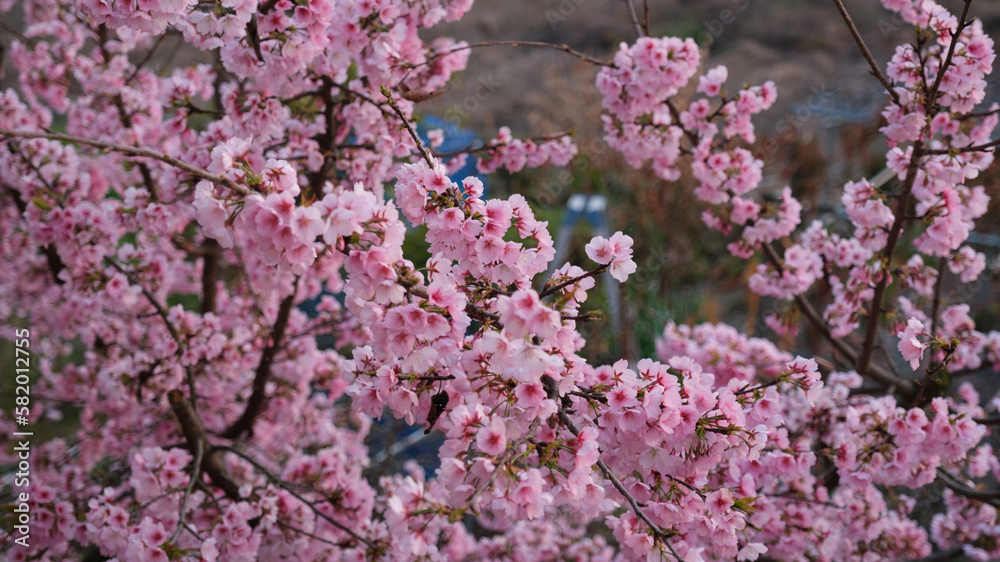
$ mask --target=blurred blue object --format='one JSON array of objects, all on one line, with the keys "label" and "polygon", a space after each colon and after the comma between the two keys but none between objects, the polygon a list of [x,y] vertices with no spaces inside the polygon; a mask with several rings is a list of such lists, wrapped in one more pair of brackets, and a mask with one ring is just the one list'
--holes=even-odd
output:
[{"label": "blurred blue object", "polygon": [[[440,153],[450,153],[472,148],[478,148],[485,145],[483,140],[471,130],[464,129],[455,124],[433,115],[423,115],[417,123],[416,130],[418,135],[424,143],[429,145],[428,132],[435,129],[441,129],[444,134],[444,142],[434,150]],[[486,177],[482,177],[476,168],[478,158],[473,154],[469,154],[463,167],[449,177],[458,184],[465,178],[471,176],[479,177],[484,186],[484,200],[488,193],[488,186]]]}]

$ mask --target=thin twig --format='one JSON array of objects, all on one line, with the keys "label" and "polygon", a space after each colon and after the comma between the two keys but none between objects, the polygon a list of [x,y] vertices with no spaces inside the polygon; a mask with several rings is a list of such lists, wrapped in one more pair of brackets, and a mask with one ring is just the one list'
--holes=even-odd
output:
[{"label": "thin twig", "polygon": [[[502,327],[499,323],[499,315],[489,312],[471,303],[467,303],[465,309],[466,313],[472,318],[482,322],[489,322],[494,325]],[[425,287],[420,286],[411,286],[406,288],[407,292],[424,299],[430,299]]]},{"label": "thin twig", "polygon": [[334,542],[323,538],[292,525],[284,522],[280,519],[276,519],[275,523],[281,527],[286,528],[294,532],[326,544],[339,548],[345,548],[346,545],[342,543],[340,544]]},{"label": "thin twig", "polygon": [[883,86],[896,105],[900,104],[899,97],[877,63],[860,34],[842,1],[843,0],[833,0],[859,48],[870,66],[872,74],[876,77]]},{"label": "thin twig", "polygon": [[374,106],[385,116],[390,116],[391,114],[383,108],[383,104],[377,102],[372,98],[366,95],[351,89],[346,86],[335,82],[331,80],[330,84],[345,94],[356,97],[365,101]]},{"label": "thin twig", "polygon": [[995,507],[1000,507],[1000,502],[996,502],[1000,497],[1000,490],[978,490],[970,487],[964,484],[955,476],[943,468],[938,468],[937,472],[939,476],[939,480],[948,488],[968,498],[985,502]]},{"label": "thin twig", "polygon": [[[830,329],[822,317],[807,298],[800,294],[795,297],[795,301],[800,310],[805,316],[820,332],[826,340],[830,342],[836,350],[842,354],[852,363],[856,363],[858,359],[858,353],[841,339],[834,338]],[[906,379],[898,377],[876,365],[870,365],[868,369],[868,376],[887,387],[895,387],[900,394],[907,398],[911,398],[916,395],[916,390],[912,382]],[[762,245],[766,256],[771,263],[780,272],[782,268],[780,258],[773,246],[769,242]]]},{"label": "thin twig", "polygon": [[226,187],[233,191],[242,195],[250,195],[250,190],[246,187],[238,184],[224,177],[210,173],[204,170],[172,157],[149,149],[115,144],[63,134],[0,129],[0,136],[6,137],[32,139],[37,138],[86,145],[105,150],[132,156],[151,158],[157,160],[186,172],[191,175]]},{"label": "thin twig", "polygon": [[933,104],[937,104],[937,96],[944,77],[952,62],[959,36],[971,23],[966,19],[970,10],[972,0],[965,0],[963,11],[959,20],[955,31],[951,33],[951,40],[946,57],[939,69],[934,83],[931,89],[928,97],[926,103]]},{"label": "thin twig", "polygon": [[932,307],[931,320],[931,335],[935,336],[939,319],[939,311],[942,299],[943,281],[945,276],[946,256],[940,256],[938,266],[938,274],[935,285]]},{"label": "thin twig", "polygon": [[169,320],[168,313],[149,290],[134,276],[134,274],[125,270],[113,259],[107,258],[106,261],[116,270],[125,275],[129,282],[138,286],[143,294],[154,308],[158,316],[160,316],[167,328],[172,338],[180,349],[183,346],[178,333]]},{"label": "thin twig", "polygon": [[486,481],[476,488],[470,497],[467,502],[468,506],[474,509],[474,503],[485,490],[490,488],[503,468],[517,453],[517,449],[526,442],[533,437],[535,432],[541,423],[541,418],[536,417],[531,423],[525,434],[507,446],[504,452],[498,460],[494,469]]},{"label": "thin twig", "polygon": [[950,155],[962,153],[985,151],[986,150],[997,147],[1000,143],[1000,139],[977,145],[972,145],[960,148],[942,149],[927,150],[924,154],[935,155]]},{"label": "thin twig", "polygon": [[[597,462],[598,467],[604,475],[628,502],[636,515],[640,519],[649,527],[655,538],[661,540],[671,553],[678,560],[683,560],[680,555],[669,542],[669,535],[657,525],[651,521],[641,508],[636,500],[612,472],[599,456]],[[580,432],[561,406],[558,411],[558,415],[560,420],[563,424],[574,436],[578,436]]]},{"label": "thin twig", "polygon": [[[552,49],[568,53],[585,61],[602,66],[614,67],[614,63],[609,60],[604,60],[593,57],[571,48],[566,44],[557,44],[538,41],[524,41],[502,40],[500,41],[489,41],[471,44],[454,48],[440,53],[436,53],[423,62],[412,65],[407,74],[414,69],[430,64],[441,58],[457,52],[479,48],[500,46],[519,47],[539,47]],[[407,78],[404,76],[403,81]]]},{"label": "thin twig", "polygon": [[[437,158],[448,158],[464,154],[471,154],[498,149],[509,145],[506,143],[499,143],[495,144],[486,144],[477,147],[471,144],[466,148],[448,152],[443,152],[432,151],[433,156]],[[559,139],[565,137],[575,135],[575,130],[569,130],[551,134],[532,137],[525,139],[535,143]],[[373,144],[370,148],[374,148]]]},{"label": "thin twig", "polygon": [[221,436],[226,438],[233,439],[244,433],[252,433],[253,425],[264,405],[266,398],[266,388],[275,356],[283,344],[283,338],[297,290],[298,284],[298,277],[293,285],[292,292],[281,301],[275,322],[270,333],[270,342],[263,351],[254,376],[251,395],[240,418],[229,427]]},{"label": "thin twig", "polygon": [[422,157],[430,168],[434,169],[434,162],[432,158],[414,129],[409,120],[405,115],[394,99],[389,89],[382,85],[381,90],[382,95],[386,97],[390,106],[402,121],[406,129],[414,141]]},{"label": "thin twig", "polygon": [[867,373],[874,348],[875,339],[879,327],[883,301],[890,278],[891,264],[896,248],[901,236],[912,191],[916,178],[920,160],[923,155],[923,141],[919,140],[913,144],[911,158],[908,166],[907,173],[902,192],[897,202],[894,221],[890,228],[883,253],[884,259],[881,277],[875,288],[868,314],[864,341],[856,365],[856,371],[864,377]]},{"label": "thin twig", "polygon": [[638,37],[644,37],[645,35],[643,28],[639,21],[634,5],[633,0],[626,0],[629,12],[630,17],[635,28],[637,33]]},{"label": "thin twig", "polygon": [[584,279],[596,276],[602,273],[608,269],[609,264],[604,264],[582,275],[563,281],[556,285],[544,288],[538,297],[542,298],[556,293],[564,288]]},{"label": "thin twig", "polygon": [[294,497],[310,508],[314,514],[357,540],[366,544],[369,548],[374,549],[376,545],[373,541],[359,534],[348,527],[338,522],[323,511],[318,509],[312,502],[306,499],[296,492],[293,486],[273,474],[266,468],[255,460],[244,453],[231,447],[220,447],[220,449],[233,453],[251,464],[269,480],[282,488]]},{"label": "thin twig", "polygon": [[196,449],[191,477],[185,491],[180,508],[178,524],[175,531],[168,541],[173,544],[185,524],[186,512],[186,508],[188,501],[196,483],[201,476],[201,464],[203,460],[204,447],[205,443],[199,439],[196,443]]},{"label": "thin twig", "polygon": [[143,58],[135,66],[131,73],[124,79],[124,84],[127,85],[135,78],[138,73],[151,59],[163,41],[169,34],[165,33],[159,36],[152,46],[147,50]]},{"label": "thin twig", "polygon": [[[207,434],[200,418],[181,391],[174,389],[167,394],[168,400],[185,437],[189,451],[197,451],[200,442],[201,447],[208,447]],[[239,486],[228,472],[223,461],[221,448],[212,448],[202,457],[201,468],[211,479],[214,484],[223,490],[227,497],[234,501],[240,501]]]}]

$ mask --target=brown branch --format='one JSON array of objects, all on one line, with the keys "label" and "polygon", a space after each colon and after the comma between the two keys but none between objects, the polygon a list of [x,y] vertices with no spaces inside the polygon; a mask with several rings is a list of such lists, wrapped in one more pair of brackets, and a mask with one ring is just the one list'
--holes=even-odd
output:
[{"label": "brown branch", "polygon": [[181,428],[187,442],[188,449],[196,454],[200,450],[208,450],[208,454],[203,456],[199,469],[209,476],[214,484],[223,490],[227,497],[234,501],[240,501],[239,486],[233,479],[226,469],[223,460],[223,449],[208,446],[207,433],[201,420],[181,391],[175,389],[168,392],[168,400]]},{"label": "brown branch", "polygon": [[131,73],[124,79],[124,84],[127,85],[135,78],[140,70],[149,62],[168,34],[164,33],[158,37],[154,44],[147,50],[143,58],[135,66]]},{"label": "brown branch", "polygon": [[317,198],[322,194],[322,188],[336,161],[335,145],[336,133],[334,121],[336,114],[336,106],[332,94],[333,82],[329,77],[321,77],[322,84],[320,94],[323,104],[323,112],[325,124],[325,130],[315,138],[318,144],[320,152],[323,156],[323,161],[320,167],[316,172],[308,174],[309,188],[309,196]]},{"label": "brown branch", "polygon": [[[844,341],[833,337],[830,329],[822,317],[807,298],[800,294],[795,297],[795,301],[803,315],[819,330],[821,334],[835,349],[846,357],[853,363],[857,363],[858,353]],[[900,394],[907,398],[911,398],[916,395],[916,390],[912,382],[897,376],[876,365],[869,365],[867,376],[888,387],[895,387]],[[762,245],[766,256],[771,263],[780,272],[782,268],[780,258],[773,246],[769,242]]]},{"label": "brown branch", "polygon": [[856,365],[856,371],[864,377],[867,373],[874,349],[874,345],[880,322],[883,301],[890,278],[891,263],[902,232],[913,186],[915,182],[920,160],[923,155],[923,141],[918,140],[914,143],[902,194],[900,195],[896,205],[894,222],[890,228],[883,254],[884,258],[882,276],[875,288],[868,314],[864,341]]},{"label": "brown branch", "polygon": [[943,281],[945,276],[946,256],[940,256],[938,266],[938,276],[935,283],[931,317],[931,335],[936,337],[938,321],[939,321],[939,311],[942,299]]},{"label": "brown branch", "polygon": [[270,11],[274,9],[279,0],[268,0],[260,4],[258,8],[259,13],[265,15],[269,13]]},{"label": "brown branch", "polygon": [[202,315],[215,312],[217,296],[217,286],[219,278],[219,261],[221,257],[221,248],[217,241],[208,237],[202,245],[203,254],[202,279],[202,299],[200,309]]},{"label": "brown branch", "polygon": [[[137,166],[143,179],[143,182],[153,201],[158,200],[158,190],[149,167],[143,162],[137,162]],[[114,105],[116,106],[121,122],[125,128],[130,129],[134,126],[130,116],[125,109],[124,101],[120,93],[114,96]]]},{"label": "brown branch", "polygon": [[414,141],[422,157],[430,168],[434,169],[434,162],[427,150],[409,121],[392,96],[390,90],[386,87],[382,85],[381,90],[382,95],[386,97],[390,106],[397,115],[402,121],[406,129]]},{"label": "brown branch", "polygon": [[239,419],[230,426],[221,436],[226,438],[233,439],[244,433],[252,434],[253,425],[257,417],[263,408],[266,397],[266,387],[271,371],[271,367],[278,350],[281,346],[284,334],[295,298],[297,280],[291,294],[281,301],[275,322],[270,335],[271,342],[264,350],[254,376],[251,395],[247,402],[244,412]]},{"label": "brown branch", "polygon": [[1000,108],[994,110],[990,110],[979,112],[970,112],[962,115],[956,118],[956,120],[963,121],[970,120],[968,119],[987,117],[995,114],[1000,112]]},{"label": "brown branch", "polygon": [[978,490],[961,483],[958,478],[942,468],[938,468],[939,481],[946,487],[961,495],[971,499],[982,501],[996,507],[1000,507],[1000,502],[996,502],[1000,497],[1000,490]]},{"label": "brown branch", "polygon": [[958,37],[971,23],[967,18],[971,5],[972,0],[965,0],[963,11],[958,21],[957,29],[951,33],[951,40],[946,57],[937,74],[935,81],[925,102],[928,104],[937,104],[937,96],[945,74],[951,65],[955,51]]},{"label": "brown branch", "polygon": [[[536,47],[547,48],[565,52],[585,61],[602,66],[614,67],[614,63],[609,60],[598,59],[571,48],[566,44],[558,44],[536,41],[520,41],[502,40],[500,41],[487,41],[454,48],[449,50],[434,54],[422,63],[411,65],[410,71],[416,68],[430,64],[441,58],[460,51],[478,48],[499,46],[520,47]],[[407,78],[404,76],[403,81]]]},{"label": "brown branch", "polygon": [[642,25],[644,32],[645,37],[650,35],[650,15],[649,0],[644,0],[643,5],[643,12],[644,10]]},{"label": "brown branch", "polygon": [[[467,303],[465,309],[466,313],[472,318],[484,323],[488,322],[501,327],[503,326],[499,323],[499,315],[489,312],[471,303]],[[410,286],[405,288],[409,293],[427,300],[429,296],[425,288],[420,286]]]},{"label": "brown branch", "polygon": [[[42,247],[43,252],[46,258],[46,262],[49,270],[52,274],[55,283],[61,285],[65,283],[59,276],[60,272],[66,268],[53,244],[48,244]],[[19,212],[22,216],[26,212],[27,206],[21,198],[19,192],[10,186],[5,186],[6,191],[10,193]]]},{"label": "brown branch", "polygon": [[517,449],[526,442],[534,437],[534,434],[541,422],[541,418],[537,417],[531,423],[526,433],[516,440],[508,445],[504,452],[498,460],[494,469],[491,473],[486,482],[477,487],[466,503],[469,507],[475,509],[473,505],[478,498],[485,490],[490,488],[503,468],[517,453]]},{"label": "brown branch", "polygon": [[[192,492],[196,483],[201,477],[201,467],[204,457],[205,442],[200,440],[195,442],[196,447],[192,469],[192,473],[184,494],[179,511],[179,519],[175,531],[168,541],[172,543],[177,537],[182,529],[185,525],[186,507]],[[180,399],[183,400],[183,394]]]},{"label": "brown branch", "polygon": [[[678,560],[682,560],[682,558],[669,542],[670,535],[649,519],[636,500],[612,472],[599,456],[596,463],[603,474],[629,503],[637,517],[645,523],[653,534],[655,539],[662,541],[664,545],[668,548],[673,556]],[[561,406],[558,411],[559,418],[563,425],[575,436],[579,436],[579,431],[569,417],[564,409]]]},{"label": "brown branch", "polygon": [[842,1],[843,0],[833,0],[859,48],[869,65],[872,73],[883,86],[896,105],[900,103],[898,94],[894,90],[891,84],[881,70],[860,34]]},{"label": "brown branch", "polygon": [[988,418],[975,418],[972,420],[979,424],[987,426],[993,426],[1000,425],[1000,415]]},{"label": "brown branch", "polygon": [[[923,139],[913,143],[912,152],[902,193],[897,202],[894,222],[890,228],[884,252],[883,274],[875,289],[868,315],[864,342],[856,366],[857,373],[865,376],[873,352],[875,338],[878,330],[882,304],[889,281],[889,273],[893,256],[903,230],[912,191],[921,159],[925,155]],[[962,16],[956,30],[952,35],[952,41],[944,62],[939,70],[938,75],[925,101],[928,115],[934,117],[937,94],[944,76],[952,62],[957,37],[969,23],[965,20],[972,0],[966,0]],[[839,4],[840,0],[833,0]],[[943,274],[939,270],[939,276]]]},{"label": "brown branch", "polygon": [[674,123],[673,124],[682,129],[682,130],[692,144],[692,149],[698,146],[700,140],[697,134],[689,130],[681,125],[681,118],[680,113],[673,100],[668,98],[666,102]]},{"label": "brown branch", "polygon": [[925,154],[934,155],[951,155],[963,153],[982,151],[997,147],[1000,143],[1000,139],[977,145],[971,145],[963,148],[941,149],[929,150],[925,151]]},{"label": "brown branch", "polygon": [[210,173],[204,170],[172,157],[149,149],[115,144],[57,133],[48,133],[0,129],[0,136],[5,137],[30,139],[39,138],[56,141],[66,142],[89,146],[126,155],[139,157],[152,158],[179,169],[193,176],[224,186],[241,195],[250,195],[250,190],[246,187],[238,184],[224,177]]},{"label": "brown branch", "polygon": [[638,37],[644,37],[645,33],[643,28],[638,18],[636,10],[634,5],[633,0],[626,0],[627,5],[630,17],[633,24],[636,30]]},{"label": "brown branch", "polygon": [[293,486],[274,475],[261,464],[247,455],[237,450],[230,447],[220,447],[220,450],[231,452],[248,462],[264,475],[269,480],[276,484],[289,493],[294,497],[310,508],[316,516],[324,520],[359,541],[367,545],[370,549],[374,549],[376,546],[375,542],[361,535],[335,520],[327,514],[319,509],[311,502],[306,499],[295,491]]},{"label": "brown branch", "polygon": [[556,293],[564,288],[584,279],[598,275],[606,271],[610,264],[604,264],[584,274],[567,280],[553,286],[546,286],[539,295],[539,299]]}]

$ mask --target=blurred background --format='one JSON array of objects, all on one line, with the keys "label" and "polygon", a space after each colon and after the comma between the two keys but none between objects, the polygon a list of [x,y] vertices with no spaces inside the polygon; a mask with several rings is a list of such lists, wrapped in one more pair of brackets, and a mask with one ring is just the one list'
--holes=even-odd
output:
[{"label": "blurred background", "polygon": [[[784,349],[816,352],[817,336],[804,330],[799,339],[779,341],[762,320],[783,305],[748,293],[745,280],[759,262],[733,258],[724,248],[731,238],[706,229],[699,218],[704,206],[691,195],[694,185],[687,177],[675,183],[659,179],[646,167],[636,171],[602,141],[600,95],[593,86],[598,68],[562,52],[542,48],[497,46],[472,50],[467,69],[453,80],[449,91],[418,106],[421,112],[433,113],[491,139],[505,123],[521,138],[572,130],[581,152],[567,169],[539,169],[491,178],[492,197],[518,191],[528,197],[555,236],[567,214],[566,203],[573,194],[604,194],[609,200],[606,216],[610,231],[621,230],[633,237],[638,270],[621,288],[620,330],[605,323],[582,326],[589,343],[583,354],[595,362],[655,357],[654,342],[666,323],[728,322],[752,335],[774,338]],[[703,48],[703,71],[723,63],[729,69],[728,91],[773,79],[778,88],[778,102],[756,118],[758,143],[752,149],[765,163],[765,179],[759,191],[765,198],[788,184],[803,204],[803,225],[820,218],[836,231],[847,225],[839,202],[844,181],[874,176],[884,168],[886,145],[879,131],[885,98],[833,3],[786,0],[709,0],[695,3],[676,0],[649,1],[650,36],[692,37]],[[611,57],[622,41],[632,43],[638,37],[624,0],[509,0],[505,2],[478,2],[462,21],[433,28],[433,32],[474,43],[502,40],[529,40],[563,44],[599,58]],[[978,222],[974,247],[987,254],[988,266],[971,298],[979,330],[1000,327],[1000,309],[989,288],[997,281],[1000,222],[998,166],[979,178],[993,199],[990,212]],[[844,0],[857,27],[883,68],[898,44],[913,40],[913,30],[872,0]],[[995,38],[1000,30],[1000,2],[974,2],[971,11]],[[572,231],[570,262],[589,264],[582,248],[594,233],[586,221],[578,221]],[[593,290],[589,307],[607,309],[605,292]],[[993,75],[986,105],[1000,99],[997,75]],[[962,1],[941,1],[954,14],[961,14]],[[634,0],[639,21],[644,18],[643,0]],[[946,280],[946,290],[958,290],[954,279]]]}]

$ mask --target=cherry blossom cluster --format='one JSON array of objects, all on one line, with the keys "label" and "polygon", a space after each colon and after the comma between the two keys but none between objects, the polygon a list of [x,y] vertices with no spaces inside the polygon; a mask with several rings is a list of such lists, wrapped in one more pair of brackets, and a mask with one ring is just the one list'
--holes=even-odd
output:
[{"label": "cherry blossom cluster", "polygon": [[[930,0],[884,0],[919,32],[889,63],[885,128],[894,188],[851,180],[842,198],[850,228],[815,222],[799,233],[801,206],[788,187],[769,200],[756,195],[763,171],[751,118],[775,103],[774,83],[728,91],[725,66],[703,71],[694,40],[643,37],[622,46],[598,73],[606,139],[636,168],[647,162],[667,181],[690,169],[706,225],[728,237],[732,254],[767,258],[748,279],[751,290],[789,302],[767,325],[792,334],[804,315],[838,351],[836,358],[798,356],[725,325],[667,326],[656,347],[660,358],[589,365],[579,325],[600,318],[585,306],[600,273],[624,283],[637,269],[631,237],[619,232],[586,243],[587,264],[555,264],[553,237],[522,194],[485,200],[482,179],[449,177],[468,153],[481,153],[479,173],[567,164],[578,151],[566,135],[516,140],[506,126],[483,147],[435,158],[411,128],[419,104],[467,66],[470,44],[445,37],[424,42],[422,32],[467,13],[472,0],[250,1],[137,3],[22,1],[27,25],[10,49],[20,88],[0,93],[0,315],[6,323],[31,322],[38,362],[32,423],[72,416],[67,433],[32,446],[32,543],[28,550],[0,542],[10,560],[104,557],[121,560],[612,559],[756,560],[775,559],[861,560],[916,558],[953,546],[980,560],[996,555],[996,509],[980,485],[1000,478],[1000,462],[984,440],[988,413],[970,384],[944,395],[946,373],[1000,364],[1000,332],[977,331],[969,305],[936,298],[943,275],[973,282],[985,268],[985,257],[965,244],[989,200],[981,187],[967,185],[989,166],[997,109],[976,115],[995,54],[979,22],[955,17]],[[366,444],[374,421],[389,416],[442,437],[433,473],[411,462],[388,475]],[[910,373],[877,375],[868,359],[852,359],[849,335],[882,319],[886,290],[894,280],[902,290],[886,318]],[[207,60],[154,72],[149,65],[167,33],[179,34]],[[940,484],[951,488],[927,529],[913,516],[919,490]],[[430,257],[417,259],[403,249],[421,235]],[[813,311],[810,291],[820,282],[831,290]],[[17,430],[4,411],[0,431]],[[3,448],[0,467],[18,462]],[[442,133],[431,133],[431,150],[442,145]]]},{"label": "cherry blossom cluster", "polygon": [[538,143],[530,139],[524,141],[513,138],[509,127],[500,127],[497,137],[487,142],[485,147],[487,150],[477,162],[477,169],[480,173],[487,174],[494,172],[502,167],[510,172],[515,173],[527,168],[536,168],[548,163],[557,166],[566,166],[577,152],[577,148],[568,136],[545,140]]},{"label": "cherry blossom cluster", "polygon": [[[828,385],[798,395],[778,392],[766,382],[749,388],[753,381],[780,380],[781,363],[796,364],[766,340],[746,338],[728,326],[704,324],[692,328],[669,325],[658,343],[661,355],[682,349],[706,368],[731,361],[739,366],[728,385],[765,395],[753,408],[782,420],[777,427],[771,427],[767,443],[755,457],[721,466],[716,476],[749,495],[759,496],[748,522],[757,533],[751,538],[768,547],[768,555],[779,558],[809,555],[822,559],[867,559],[872,553],[881,558],[916,558],[930,554],[930,535],[909,518],[915,500],[902,495],[894,509],[883,485],[918,489],[935,480],[938,469],[956,470],[962,467],[974,478],[988,473],[997,462],[990,449],[976,448],[986,429],[971,419],[982,414],[980,400],[970,385],[962,385],[959,400],[935,398],[928,409],[899,407],[891,397],[850,396],[863,382],[855,372],[829,374]],[[936,517],[935,525],[943,529],[966,515],[968,508],[950,506],[945,514]],[[951,546],[951,542],[933,538],[941,546]]]}]

